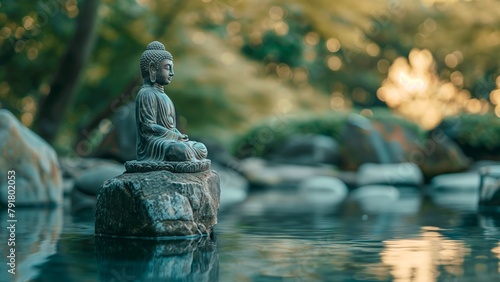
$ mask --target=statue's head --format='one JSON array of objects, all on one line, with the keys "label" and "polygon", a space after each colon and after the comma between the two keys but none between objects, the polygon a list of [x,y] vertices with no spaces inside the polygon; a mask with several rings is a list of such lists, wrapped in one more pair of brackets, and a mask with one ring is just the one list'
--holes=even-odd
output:
[{"label": "statue's head", "polygon": [[174,75],[173,66],[173,58],[171,54],[166,50],[164,45],[157,41],[153,41],[147,45],[146,50],[142,53],[141,57],[140,62],[141,73],[144,80],[153,83],[157,83],[163,85],[169,84],[171,80]]}]

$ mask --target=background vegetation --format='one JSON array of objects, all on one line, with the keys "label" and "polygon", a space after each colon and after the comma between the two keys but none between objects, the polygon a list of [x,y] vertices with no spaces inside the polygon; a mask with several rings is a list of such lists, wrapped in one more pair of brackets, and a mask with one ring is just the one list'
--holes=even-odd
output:
[{"label": "background vegetation", "polygon": [[[500,112],[499,46],[500,42],[500,2],[492,0],[477,1],[445,0],[366,0],[362,1],[294,0],[290,1],[198,0],[161,1],[157,0],[51,0],[26,1],[4,0],[0,5],[0,103],[55,146],[62,153],[72,150],[78,142],[106,132],[106,121],[121,105],[133,100],[141,83],[138,60],[146,44],[153,40],[162,41],[175,57],[176,78],[167,90],[178,110],[180,126],[191,135],[204,135],[229,145],[235,137],[245,132],[256,123],[301,112],[319,113],[336,118],[351,110],[371,116],[373,107],[386,107],[427,129],[436,127],[444,117],[463,114],[486,115],[488,122],[498,123]],[[476,144],[469,130],[462,130],[460,139]],[[487,144],[498,142],[494,134],[484,139]]]}]

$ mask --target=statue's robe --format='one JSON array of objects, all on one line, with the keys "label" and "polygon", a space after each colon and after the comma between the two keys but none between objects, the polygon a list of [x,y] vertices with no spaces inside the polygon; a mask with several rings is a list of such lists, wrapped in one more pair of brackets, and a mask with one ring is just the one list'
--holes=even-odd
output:
[{"label": "statue's robe", "polygon": [[176,118],[174,105],[168,96],[160,90],[148,85],[143,85],[136,98],[137,147],[137,160],[142,161],[194,161],[206,158],[207,154],[206,148],[202,143],[191,141],[185,141],[179,140],[182,135],[176,128]]}]

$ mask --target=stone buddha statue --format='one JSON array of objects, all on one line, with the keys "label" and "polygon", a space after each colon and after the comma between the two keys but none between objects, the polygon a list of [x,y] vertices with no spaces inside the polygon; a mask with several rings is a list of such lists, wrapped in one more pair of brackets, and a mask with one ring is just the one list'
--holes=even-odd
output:
[{"label": "stone buddha statue", "polygon": [[137,161],[162,162],[198,162],[207,158],[207,150],[204,144],[190,140],[186,134],[182,134],[176,127],[176,117],[174,105],[164,91],[164,86],[170,84],[174,75],[173,58],[171,54],[167,51],[162,43],[155,41],[147,45],[146,49],[142,54],[140,61],[140,67],[144,83],[137,95],[136,100],[137,147]]}]

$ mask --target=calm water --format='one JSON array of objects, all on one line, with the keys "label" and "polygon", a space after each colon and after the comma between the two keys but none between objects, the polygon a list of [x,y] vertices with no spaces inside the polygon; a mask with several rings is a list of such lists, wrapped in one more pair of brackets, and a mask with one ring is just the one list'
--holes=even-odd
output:
[{"label": "calm water", "polygon": [[[1,264],[1,281],[427,281],[500,281],[500,217],[475,214],[475,194],[444,194],[423,199],[417,191],[406,190],[397,201],[380,198],[369,200],[350,201],[333,206],[323,197],[306,197],[299,193],[272,191],[254,193],[243,203],[220,211],[215,239],[183,240],[159,242],[94,238],[93,212],[85,212],[75,215],[62,208],[50,210],[30,209],[17,209],[16,242],[17,275],[8,274],[6,263]],[[7,256],[7,232],[1,232],[2,258]],[[6,212],[2,212],[0,219],[6,227]]]}]

